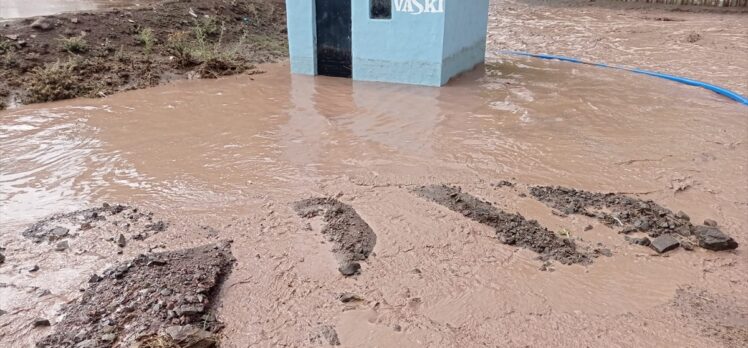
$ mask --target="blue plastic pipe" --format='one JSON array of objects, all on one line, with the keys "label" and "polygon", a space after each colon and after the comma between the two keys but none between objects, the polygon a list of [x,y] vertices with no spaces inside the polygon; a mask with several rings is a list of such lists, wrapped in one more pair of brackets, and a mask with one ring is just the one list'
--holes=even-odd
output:
[{"label": "blue plastic pipe", "polygon": [[600,63],[593,63],[584,61],[574,58],[554,55],[542,54],[536,54],[524,52],[512,51],[500,51],[497,53],[512,55],[523,56],[544,59],[561,61],[594,66],[622,70],[664,79],[684,84],[703,88],[724,96],[744,105],[748,106],[748,98],[728,89],[707,83],[695,80],[662,73],[627,67],[611,65]]}]

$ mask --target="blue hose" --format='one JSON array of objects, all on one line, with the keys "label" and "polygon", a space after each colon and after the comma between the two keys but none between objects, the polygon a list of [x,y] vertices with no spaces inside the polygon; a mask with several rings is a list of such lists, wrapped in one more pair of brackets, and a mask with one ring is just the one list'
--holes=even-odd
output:
[{"label": "blue hose", "polygon": [[600,63],[593,63],[584,61],[574,58],[544,54],[535,54],[523,52],[511,51],[499,51],[499,53],[513,55],[531,57],[552,60],[557,60],[561,61],[607,68],[617,69],[664,79],[684,84],[703,88],[724,96],[744,105],[748,106],[748,98],[730,90],[707,83],[682,77],[650,71],[634,68],[630,68],[622,66],[617,66]]}]

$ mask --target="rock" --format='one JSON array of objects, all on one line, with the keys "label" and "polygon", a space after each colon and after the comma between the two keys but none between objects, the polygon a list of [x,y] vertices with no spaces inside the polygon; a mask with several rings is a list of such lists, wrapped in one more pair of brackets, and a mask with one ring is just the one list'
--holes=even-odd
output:
[{"label": "rock", "polygon": [[187,305],[182,305],[178,307],[174,310],[176,315],[181,317],[182,316],[190,316],[199,314],[203,313],[205,309],[203,304],[189,304]]},{"label": "rock", "polygon": [[100,337],[101,341],[106,342],[113,342],[116,340],[117,336],[117,335],[113,333],[108,333],[110,334],[105,334]]},{"label": "rock", "polygon": [[649,246],[651,243],[650,239],[646,237],[641,238],[627,237],[626,236],[625,240],[632,244],[644,246]]},{"label": "rock", "polygon": [[310,342],[314,344],[321,345],[327,344],[333,346],[338,346],[341,344],[338,335],[333,326],[328,325],[324,325],[317,328],[310,338]]},{"label": "rock", "polygon": [[589,231],[593,229],[594,227],[591,225],[587,225],[584,229],[584,231]]},{"label": "rock", "polygon": [[684,242],[681,242],[681,247],[685,250],[689,251],[693,251],[694,249],[694,245],[690,242],[686,241],[682,241]]},{"label": "rock", "polygon": [[217,340],[213,335],[206,331],[191,325],[185,325],[183,326],[171,326],[164,329],[164,333],[172,338],[180,347],[191,348],[210,348],[217,347]]},{"label": "rock", "polygon": [[31,23],[30,27],[34,29],[42,31],[46,31],[50,30],[54,28],[54,24],[49,20],[45,18],[39,18],[35,20],[35,21]]},{"label": "rock", "polygon": [[51,326],[50,320],[42,318],[38,318],[33,321],[33,327],[47,327]]},{"label": "rock", "polygon": [[680,244],[678,240],[669,234],[664,234],[652,240],[650,247],[659,253],[664,253],[678,248]]},{"label": "rock", "polygon": [[363,300],[361,297],[355,294],[351,293],[343,293],[338,296],[338,299],[343,303],[358,302]]},{"label": "rock", "polygon": [[397,324],[396,324],[394,325],[393,326],[393,330],[397,332],[403,331],[402,330],[402,329],[401,325]]},{"label": "rock", "polygon": [[699,246],[705,249],[716,251],[720,251],[736,249],[738,247],[738,243],[733,239],[719,230],[718,228],[710,226],[697,226],[694,231],[697,238]]},{"label": "rock", "polygon": [[103,278],[96,274],[94,274],[89,278],[88,282],[91,283],[97,283],[103,280]]},{"label": "rock", "polygon": [[116,243],[120,248],[124,248],[126,245],[126,240],[124,235],[120,233]]},{"label": "rock", "polygon": [[0,316],[2,316],[6,314],[7,312],[3,310],[0,309]]},{"label": "rock", "polygon": [[54,228],[48,232],[48,238],[50,241],[54,241],[62,239],[68,236],[69,232],[69,229],[62,227],[58,227],[60,226]]},{"label": "rock", "polygon": [[690,221],[690,217],[684,212],[682,211],[678,211],[675,215],[675,217],[681,219],[681,220]]},{"label": "rock", "polygon": [[705,219],[704,221],[704,225],[712,227],[717,227],[718,225],[718,224],[715,220],[709,219]]},{"label": "rock", "polygon": [[58,243],[57,244],[55,247],[55,251],[60,251],[58,252],[67,251],[65,250],[69,249],[69,244],[67,241],[63,241]]},{"label": "rock", "polygon": [[71,23],[76,24],[78,24],[80,22],[78,18],[76,17],[71,18]]},{"label": "rock", "polygon": [[359,273],[361,268],[360,264],[356,262],[347,262],[339,267],[339,269],[340,273],[347,277],[353,276]]},{"label": "rock", "polygon": [[14,35],[8,34],[10,35],[5,35],[6,38],[12,41],[14,41],[18,40],[19,36],[18,35]]},{"label": "rock", "polygon": [[611,250],[606,248],[603,248],[599,249],[595,249],[595,253],[598,254],[608,257],[612,257],[612,255],[613,255]]},{"label": "rock", "polygon": [[0,264],[3,264],[4,263],[6,258],[5,257],[1,252],[0,255]]},{"label": "rock", "polygon": [[96,348],[97,346],[97,341],[94,339],[89,339],[80,342],[75,345],[74,348]]},{"label": "rock", "polygon": [[33,265],[29,270],[29,272],[36,272],[41,268],[37,265]]}]

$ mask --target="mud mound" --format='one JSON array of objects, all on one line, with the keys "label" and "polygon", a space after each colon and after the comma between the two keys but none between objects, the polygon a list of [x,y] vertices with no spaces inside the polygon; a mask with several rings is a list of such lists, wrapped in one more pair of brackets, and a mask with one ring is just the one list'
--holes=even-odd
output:
[{"label": "mud mound", "polygon": [[117,243],[124,244],[123,239],[145,240],[153,234],[165,231],[169,225],[165,222],[160,220],[154,220],[153,213],[141,211],[137,208],[117,204],[113,205],[105,203],[100,207],[81,210],[68,213],[54,215],[37,222],[22,232],[23,236],[39,243],[44,241],[53,242],[73,237],[95,227],[106,227],[106,230],[119,231],[121,237],[116,240]]},{"label": "mud mound", "polygon": [[352,275],[358,272],[360,266],[354,261],[362,261],[367,259],[372,252],[376,243],[377,236],[370,227],[357,213],[352,207],[332,198],[314,198],[297,202],[294,207],[299,216],[306,218],[322,216],[325,224],[321,231],[334,246],[332,250],[341,265],[340,272],[346,275]]},{"label": "mud mound", "polygon": [[537,221],[525,219],[522,215],[503,212],[489,203],[461,191],[460,187],[453,187],[442,185],[433,185],[418,188],[412,191],[417,195],[444,206],[473,220],[491,227],[496,230],[497,237],[503,244],[514,245],[528,249],[540,254],[540,259],[545,260],[553,259],[564,264],[573,264],[577,263],[586,264],[591,263],[591,256],[578,251],[573,240],[561,238],[551,231],[541,226]]},{"label": "mud mound", "polygon": [[105,271],[102,276],[95,275],[90,279],[91,284],[80,300],[62,309],[64,319],[55,326],[54,333],[38,343],[37,347],[110,347],[114,346],[131,347],[139,340],[139,346],[154,346],[158,343],[179,344],[183,342],[200,343],[199,347],[214,347],[217,341],[212,335],[222,327],[210,311],[223,279],[230,271],[233,260],[228,242],[185,250],[142,255],[128,263],[119,264]]},{"label": "mud mound", "polygon": [[558,210],[565,214],[579,214],[595,218],[610,227],[621,227],[624,234],[635,232],[643,232],[654,238],[663,237],[668,238],[677,236],[679,240],[689,242],[693,241],[703,248],[713,250],[728,250],[738,248],[738,243],[718,229],[715,222],[711,221],[708,226],[694,226],[690,221],[689,216],[682,212],[674,213],[652,201],[646,201],[619,194],[609,193],[596,193],[561,187],[539,186],[529,189],[532,196],[550,207]]}]

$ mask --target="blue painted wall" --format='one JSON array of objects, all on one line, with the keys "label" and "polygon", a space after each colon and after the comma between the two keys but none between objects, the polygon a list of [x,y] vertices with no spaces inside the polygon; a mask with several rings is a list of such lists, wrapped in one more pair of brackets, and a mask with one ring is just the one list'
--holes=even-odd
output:
[{"label": "blue painted wall", "polygon": [[482,64],[485,60],[486,38],[488,19],[489,0],[447,0],[445,6],[445,24],[443,56],[442,84],[446,84],[451,78],[463,72],[471,70],[477,65]]},{"label": "blue painted wall", "polygon": [[369,19],[369,0],[354,0],[352,12],[353,16],[353,76],[354,80],[378,81],[440,86],[442,78],[442,41],[444,30],[444,13],[422,13],[418,15],[397,11],[394,2],[392,9],[392,20]]},{"label": "blue painted wall", "polygon": [[[369,0],[352,0],[352,30],[353,80],[378,81],[437,86],[447,83],[451,77],[468,70],[484,61],[489,0],[435,0],[436,7],[444,1],[444,12],[425,12],[418,14],[419,6],[413,6],[411,13],[398,11],[396,3],[404,0],[393,0],[392,19],[369,19]],[[288,31],[292,73],[316,75],[315,17],[314,0],[287,0]],[[416,0],[422,5],[429,0]]]},{"label": "blue painted wall", "polygon": [[316,47],[315,34],[316,26],[314,4],[314,0],[286,0],[287,12],[287,19],[289,48],[289,52],[291,59],[291,67],[292,73],[299,74],[316,75]]}]

